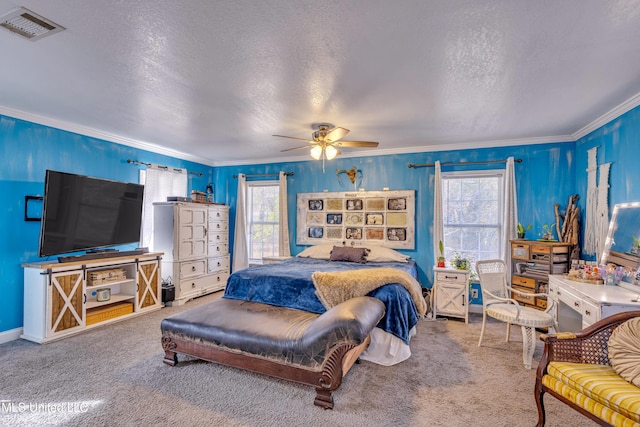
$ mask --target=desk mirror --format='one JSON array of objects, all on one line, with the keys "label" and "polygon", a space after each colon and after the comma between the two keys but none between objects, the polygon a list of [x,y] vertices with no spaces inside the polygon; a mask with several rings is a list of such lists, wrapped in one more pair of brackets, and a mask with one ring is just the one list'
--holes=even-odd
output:
[{"label": "desk mirror", "polygon": [[618,204],[615,205],[610,223],[607,237],[602,255],[600,264],[607,264],[612,263],[622,267],[626,270],[626,274],[622,278],[620,285],[626,288],[630,287],[634,290],[640,290],[640,202]]}]

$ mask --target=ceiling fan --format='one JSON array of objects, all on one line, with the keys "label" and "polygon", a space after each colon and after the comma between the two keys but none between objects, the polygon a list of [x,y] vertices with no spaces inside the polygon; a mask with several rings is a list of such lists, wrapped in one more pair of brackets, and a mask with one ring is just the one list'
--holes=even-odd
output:
[{"label": "ceiling fan", "polygon": [[347,141],[341,140],[350,130],[340,127],[335,127],[331,130],[331,125],[327,124],[319,124],[317,130],[312,133],[312,139],[307,139],[281,135],[274,135],[272,136],[304,141],[309,144],[280,151],[284,152],[302,149],[310,149],[310,156],[317,160],[323,159],[323,172],[324,170],[324,160],[333,160],[340,152],[338,147],[372,148],[378,146],[378,142],[366,141]]}]

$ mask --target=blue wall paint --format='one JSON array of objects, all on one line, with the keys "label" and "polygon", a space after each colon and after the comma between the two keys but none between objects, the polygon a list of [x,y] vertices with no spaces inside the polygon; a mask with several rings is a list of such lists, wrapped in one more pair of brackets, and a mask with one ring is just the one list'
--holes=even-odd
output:
[{"label": "blue wall paint", "polygon": [[2,227],[0,249],[0,276],[2,280],[0,287],[0,332],[22,327],[23,321],[23,272],[20,264],[40,260],[37,256],[40,222],[24,222],[24,196],[29,195],[43,195],[45,170],[49,169],[129,182],[138,182],[139,167],[126,163],[128,159],[186,168],[191,171],[203,173],[202,178],[191,174],[189,179],[190,189],[204,190],[207,183],[212,181],[212,168],[207,166],[145,151],[0,115],[0,190],[3,200],[0,216]]},{"label": "blue wall paint", "polygon": [[[588,150],[597,146],[597,165],[612,162],[609,179],[609,216],[615,204],[640,201],[640,107],[636,107],[594,131],[577,141],[576,146],[576,168],[577,192],[582,196],[579,204],[582,211],[586,210],[586,200],[588,177],[587,171],[588,159]],[[598,259],[599,253],[591,256],[584,255],[585,259]]]},{"label": "blue wall paint", "polygon": [[[424,286],[431,286],[433,253],[430,242],[432,219],[433,168],[409,169],[408,163],[433,163],[436,159],[445,162],[499,160],[511,156],[524,159],[516,166],[519,218],[523,224],[534,224],[529,238],[536,238],[542,224],[555,222],[553,204],[558,203],[564,208],[570,195],[578,193],[582,211],[586,200],[586,176],[587,149],[599,145],[599,163],[613,161],[610,179],[610,210],[615,203],[640,201],[640,170],[637,166],[640,143],[640,106],[605,125],[575,143],[555,143],[516,147],[350,158],[339,158],[327,163],[325,174],[319,161],[308,161],[214,168],[39,125],[0,115],[0,193],[5,197],[0,217],[3,227],[0,248],[0,274],[3,279],[0,289],[0,332],[22,327],[23,284],[21,263],[37,260],[39,223],[23,221],[25,195],[43,194],[44,172],[47,168],[137,183],[139,167],[127,164],[126,159],[131,159],[180,167],[203,173],[203,177],[190,176],[190,188],[203,191],[209,181],[215,184],[215,201],[231,205],[231,225],[233,230],[237,181],[231,177],[235,174],[277,173],[282,170],[295,172],[295,176],[289,178],[289,230],[295,230],[295,202],[297,193],[323,191],[351,191],[351,185],[341,186],[335,176],[336,169],[349,169],[354,165],[363,171],[362,187],[368,190],[384,189],[416,189],[416,250],[404,251],[416,260],[420,270],[420,279]],[[304,248],[295,244],[295,236],[291,235],[292,253],[296,254]],[[466,171],[471,167],[455,167]]]},{"label": "blue wall paint", "polygon": [[[252,165],[214,168],[214,178],[217,188],[223,188],[223,194],[216,195],[216,200],[231,206],[231,229],[234,229],[237,180],[232,177],[239,173],[252,174],[277,173],[281,170],[295,172],[294,176],[288,178],[289,230],[296,230],[295,210],[297,193],[329,191],[353,191],[353,185],[343,177],[342,182],[349,184],[342,186],[336,177],[336,170],[356,167],[362,171],[363,177],[361,187],[367,190],[381,190],[385,187],[395,190],[416,190],[416,250],[401,250],[417,261],[421,284],[431,288],[432,279],[433,253],[431,241],[433,218],[433,192],[434,168],[409,169],[408,164],[432,163],[437,160],[444,162],[469,162],[505,159],[510,156],[521,158],[524,162],[516,164],[516,182],[519,198],[519,209],[521,222],[534,224],[533,233],[546,223],[550,224],[555,221],[554,203],[564,204],[575,190],[574,143],[553,143],[520,147],[508,147],[492,149],[467,150],[351,158],[338,158],[326,163],[326,173],[322,172],[321,161],[308,161],[260,165]],[[443,171],[490,169],[504,168],[504,164],[492,165],[458,166],[443,167]],[[296,245],[293,233],[291,237],[291,254],[298,254],[305,247]]]}]

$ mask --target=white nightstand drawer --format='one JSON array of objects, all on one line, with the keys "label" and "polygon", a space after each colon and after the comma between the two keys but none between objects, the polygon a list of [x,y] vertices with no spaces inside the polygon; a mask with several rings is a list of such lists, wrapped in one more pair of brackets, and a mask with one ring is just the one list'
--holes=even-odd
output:
[{"label": "white nightstand drawer", "polygon": [[442,272],[436,272],[436,281],[441,282],[451,282],[464,284],[468,281],[467,277],[468,277],[466,273]]}]

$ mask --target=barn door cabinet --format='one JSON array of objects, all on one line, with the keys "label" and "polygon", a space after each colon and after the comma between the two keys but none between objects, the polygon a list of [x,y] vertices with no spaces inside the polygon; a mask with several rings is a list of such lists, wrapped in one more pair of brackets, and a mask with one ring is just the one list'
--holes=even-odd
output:
[{"label": "barn door cabinet", "polygon": [[24,264],[24,309],[23,332],[21,338],[39,343],[44,343],[78,333],[93,327],[102,325],[161,308],[160,279],[160,266],[161,252],[148,254],[59,263],[49,261]]},{"label": "barn door cabinet", "polygon": [[462,318],[468,323],[468,302],[470,271],[448,268],[434,267],[434,304],[433,311],[434,317],[438,316],[445,316]]}]

